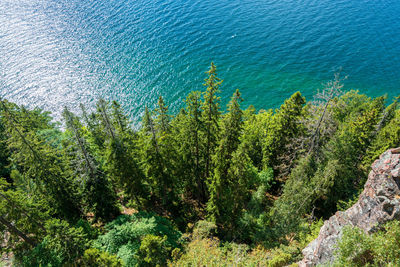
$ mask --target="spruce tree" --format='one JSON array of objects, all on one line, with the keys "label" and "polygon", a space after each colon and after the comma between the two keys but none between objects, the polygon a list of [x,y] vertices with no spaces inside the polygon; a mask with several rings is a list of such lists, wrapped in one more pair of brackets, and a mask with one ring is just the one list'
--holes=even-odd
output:
[{"label": "spruce tree", "polygon": [[186,140],[188,144],[190,154],[193,164],[192,170],[192,174],[194,178],[194,184],[196,184],[195,195],[196,193],[197,200],[203,203],[206,201],[207,195],[205,175],[202,174],[205,168],[205,163],[204,158],[200,156],[204,150],[205,145],[201,138],[201,133],[204,129],[205,125],[202,117],[201,102],[201,92],[193,92],[188,95],[186,102],[187,118],[186,122],[184,139],[186,136]]},{"label": "spruce tree", "polygon": [[168,113],[168,107],[166,106],[162,97],[159,97],[158,106],[155,111],[155,115],[154,119],[147,107],[145,108],[145,112],[143,120],[143,129],[141,134],[142,144],[142,161],[145,172],[151,183],[152,191],[156,201],[160,201],[164,209],[173,208],[174,204],[177,200],[177,193],[174,189],[176,180],[179,177],[173,177],[174,172],[176,173],[175,167],[176,163],[176,153],[173,147],[172,137],[170,131],[170,119]]},{"label": "spruce tree", "polygon": [[[280,167],[281,163],[281,156],[288,152],[286,146],[294,142],[300,135],[304,134],[304,127],[301,123],[304,114],[303,109],[305,102],[304,97],[299,92],[295,92],[288,100],[285,100],[284,104],[276,112],[273,117],[270,127],[267,131],[263,144],[263,161],[264,169],[273,168],[275,172],[275,176],[279,176],[281,169]],[[297,157],[292,157],[294,162]],[[296,154],[296,151],[292,152]]]},{"label": "spruce tree", "polygon": [[54,206],[56,213],[67,220],[73,221],[81,217],[80,202],[78,198],[76,189],[71,172],[68,166],[62,159],[62,153],[57,149],[41,137],[35,129],[44,127],[51,128],[49,121],[43,120],[40,112],[31,114],[23,109],[20,110],[15,106],[10,105],[2,100],[2,115],[6,118],[5,125],[8,136],[7,145],[12,152],[12,160],[20,172],[23,173],[26,179],[35,183],[40,193],[41,197],[45,199]]},{"label": "spruce tree", "polygon": [[[122,189],[131,197],[136,201],[139,208],[144,207],[141,198],[147,198],[146,188],[144,182],[145,178],[136,158],[136,144],[127,130],[124,120],[124,116],[119,111],[118,104],[115,105],[114,114],[114,118],[110,117],[109,106],[105,100],[100,99],[97,104],[99,117],[101,122],[102,128],[106,135],[106,148],[104,152],[105,164],[104,169],[110,176],[115,185]],[[113,121],[114,121],[120,130],[116,130]]]},{"label": "spruce tree", "polygon": [[202,120],[201,107],[201,94],[198,90],[190,93],[186,99],[186,105],[171,122],[171,132],[174,149],[178,157],[176,161],[175,174],[179,180],[178,183],[183,185],[182,186],[183,193],[185,198],[189,198],[195,200],[200,204],[205,204],[207,196],[206,187],[206,182],[203,175],[205,163],[203,155],[205,146],[201,139],[204,128],[204,124]]},{"label": "spruce tree", "polygon": [[[242,116],[243,113],[240,107],[241,98],[240,93],[237,89],[228,105],[228,112],[224,117],[222,121],[221,136],[215,155],[213,157],[213,162],[215,166],[214,174],[210,180],[209,188],[210,192],[210,199],[207,206],[210,218],[220,226],[227,227],[235,216],[233,215],[238,211],[231,205],[238,205],[234,201],[232,193],[238,193],[238,198],[242,197],[243,191],[235,192],[237,188],[239,180],[245,177],[238,177],[235,175],[242,175],[241,171],[234,169],[238,166],[232,166],[232,156],[240,144],[240,137],[243,123]],[[234,161],[237,165],[240,162]],[[239,158],[241,155],[237,155]],[[238,165],[242,167],[242,164]]]},{"label": "spruce tree", "polygon": [[219,87],[223,82],[217,76],[217,71],[216,67],[212,61],[210,68],[207,72],[208,77],[205,81],[204,86],[206,86],[206,90],[203,94],[203,100],[201,105],[202,113],[202,120],[204,124],[204,135],[202,139],[204,138],[205,146],[204,159],[205,157],[205,169],[204,176],[206,180],[210,177],[212,169],[212,156],[217,145],[219,126],[220,111],[219,105],[220,99],[217,95],[219,92]]},{"label": "spruce tree", "polygon": [[105,174],[92,154],[86,140],[84,138],[81,124],[78,117],[73,114],[66,108],[64,108],[63,116],[66,123],[67,128],[72,134],[76,149],[76,153],[73,154],[73,168],[76,174],[80,177],[83,182],[83,197],[88,208],[88,211],[94,211],[95,219],[99,219],[106,222],[111,220],[119,214],[119,210],[117,206],[117,199]]}]

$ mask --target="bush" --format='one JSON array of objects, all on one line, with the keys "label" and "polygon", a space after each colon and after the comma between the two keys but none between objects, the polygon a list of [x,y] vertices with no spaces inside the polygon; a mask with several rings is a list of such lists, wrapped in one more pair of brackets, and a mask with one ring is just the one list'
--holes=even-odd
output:
[{"label": "bush", "polygon": [[335,263],[336,266],[400,266],[400,221],[394,221],[386,224],[382,230],[370,235],[367,234],[358,228],[346,227],[344,230],[342,238],[338,245],[338,250]]},{"label": "bush", "polygon": [[192,234],[193,239],[196,239],[209,238],[215,235],[217,230],[217,225],[216,227],[215,223],[204,220],[202,220],[197,222],[194,229],[193,230],[193,236]]},{"label": "bush", "polygon": [[122,261],[115,256],[103,251],[101,251],[95,248],[90,248],[85,251],[82,260],[82,265],[84,266],[93,267],[102,266],[117,267],[121,267],[123,266]]},{"label": "bush", "polygon": [[73,265],[77,263],[84,253],[85,249],[89,246],[89,241],[86,234],[84,232],[83,228],[79,227],[71,227],[67,222],[57,219],[53,219],[46,222],[45,228],[47,233],[42,242],[29,252],[24,255],[16,255],[16,257],[22,266],[58,266]]},{"label": "bush", "polygon": [[168,246],[167,242],[167,236],[162,237],[153,235],[147,235],[142,239],[140,247],[137,252],[135,256],[138,264],[136,265],[145,267],[146,266],[150,267],[157,266],[166,266],[170,253],[171,249],[172,248]]},{"label": "bush", "polygon": [[222,245],[218,239],[204,238],[206,239],[195,239],[187,245],[185,253],[171,263],[169,263],[169,266],[188,266],[244,266],[242,267],[252,266],[256,267],[261,266],[265,266],[278,267],[285,266],[297,260],[297,256],[301,254],[300,248],[293,246],[283,246],[269,251],[260,246],[256,247],[252,251],[249,246],[244,244],[226,243]]},{"label": "bush", "polygon": [[[180,241],[181,233],[175,229],[171,222],[164,218],[148,213],[141,212],[130,216],[124,215],[119,217],[115,220],[105,226],[107,232],[103,235],[99,236],[97,240],[94,242],[94,246],[99,249],[118,256],[126,266],[136,266],[140,262],[146,262],[148,256],[152,257],[151,262],[155,262],[158,260],[165,262],[165,254],[157,255],[161,258],[156,260],[151,252],[151,250],[159,245],[159,240],[148,236],[156,236],[165,239],[162,243],[162,247],[175,248],[180,247]],[[170,251],[168,248],[168,256]],[[136,254],[140,251],[139,255]]]}]

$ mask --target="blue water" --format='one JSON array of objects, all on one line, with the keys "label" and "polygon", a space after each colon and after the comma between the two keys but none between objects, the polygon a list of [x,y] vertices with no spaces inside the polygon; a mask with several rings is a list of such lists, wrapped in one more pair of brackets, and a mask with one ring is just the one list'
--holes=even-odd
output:
[{"label": "blue water", "polygon": [[400,0],[257,0],[163,0],[0,0],[0,95],[20,104],[42,107],[58,115],[65,104],[75,110],[80,102],[92,105],[98,97],[119,100],[135,120],[142,113],[145,105],[154,106],[159,95],[163,95],[173,111],[181,107],[188,92],[192,90],[201,90],[205,72],[212,60],[218,66],[219,76],[224,79],[221,95],[224,105],[237,87],[242,91],[245,105],[253,104],[257,108],[267,108],[276,107],[295,91],[300,90],[309,100],[322,83],[332,79],[334,71],[341,67],[349,77],[345,83],[345,89],[357,89],[371,96],[387,94],[391,97],[400,94]]}]

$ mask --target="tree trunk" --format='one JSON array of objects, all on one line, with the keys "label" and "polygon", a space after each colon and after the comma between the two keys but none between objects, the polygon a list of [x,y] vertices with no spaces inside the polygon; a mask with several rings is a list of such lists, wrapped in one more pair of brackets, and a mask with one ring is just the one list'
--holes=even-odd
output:
[{"label": "tree trunk", "polygon": [[36,242],[25,234],[19,230],[13,225],[9,222],[2,216],[0,216],[0,223],[7,227],[8,230],[13,234],[17,235],[33,247],[37,246],[36,245]]}]

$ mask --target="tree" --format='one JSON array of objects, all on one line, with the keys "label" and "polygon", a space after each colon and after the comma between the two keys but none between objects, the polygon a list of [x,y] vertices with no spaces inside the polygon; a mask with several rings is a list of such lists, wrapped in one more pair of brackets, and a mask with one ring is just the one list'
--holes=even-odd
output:
[{"label": "tree", "polygon": [[374,134],[375,138],[367,150],[367,154],[363,160],[363,165],[365,170],[368,170],[373,162],[375,160],[384,152],[391,148],[400,147],[400,112],[398,109],[398,98],[396,98],[394,102],[386,108],[384,114],[381,119]]},{"label": "tree", "polygon": [[254,108],[250,107],[244,112],[244,122],[243,129],[243,133],[240,138],[241,139],[241,143],[245,143],[248,148],[248,155],[252,161],[253,165],[257,167],[259,170],[263,170],[263,142],[267,133],[268,129],[271,129],[270,125],[272,121],[273,115],[273,110],[262,110],[257,114],[255,113]]},{"label": "tree", "polygon": [[185,177],[183,182],[186,193],[195,197],[199,203],[205,204],[207,197],[206,180],[204,179],[205,161],[203,155],[205,148],[205,144],[201,138],[204,130],[204,123],[202,118],[201,101],[201,93],[197,91],[190,93],[186,99],[186,107],[184,111],[179,114],[173,122],[173,126],[176,145],[177,150],[182,158],[178,161],[183,164],[177,168],[185,172],[181,175]]},{"label": "tree", "polygon": [[177,186],[177,181],[178,177],[174,177],[176,160],[176,153],[173,146],[173,142],[170,130],[170,125],[168,112],[168,108],[165,104],[162,97],[159,97],[158,106],[154,113],[155,114],[154,119],[147,107],[146,107],[143,119],[143,128],[141,133],[142,161],[145,172],[151,183],[153,194],[157,201],[160,201],[164,209],[179,213],[178,203],[177,202],[179,199],[174,188]]},{"label": "tree", "polygon": [[[284,186],[282,195],[274,204],[273,213],[275,220],[275,224],[282,228],[280,232],[283,233],[283,229],[289,229],[289,226],[293,228],[297,227],[301,218],[315,207],[315,213],[320,216],[324,216],[329,217],[332,213],[336,211],[336,203],[340,200],[349,200],[355,195],[362,186],[365,180],[366,174],[360,167],[364,155],[372,139],[376,127],[380,120],[384,107],[384,98],[377,98],[366,102],[362,102],[362,106],[356,105],[349,109],[347,114],[336,133],[324,146],[321,150],[322,155],[316,157],[315,153],[311,153],[301,158],[297,165],[292,171],[289,178]],[[347,100],[351,93],[342,96],[340,100]],[[352,100],[347,105],[353,105]],[[348,107],[340,108],[342,110]],[[359,99],[356,97],[355,102]]]},{"label": "tree", "polygon": [[340,73],[335,73],[334,80],[330,81],[325,84],[325,88],[320,92],[316,94],[314,102],[311,106],[311,110],[309,111],[311,119],[311,124],[309,127],[311,132],[308,147],[308,153],[318,153],[320,146],[324,144],[324,141],[330,137],[335,133],[337,127],[332,117],[332,107],[338,103],[332,100],[342,95],[342,90],[344,86],[342,82],[348,77],[342,78],[340,77]]},{"label": "tree", "polygon": [[[108,104],[105,100],[101,99],[97,102],[98,111],[102,126],[106,134],[106,148],[104,153],[105,161],[104,169],[110,176],[114,183],[124,190],[127,194],[135,199],[139,207],[143,207],[142,201],[139,199],[147,197],[146,190],[147,189],[144,183],[145,178],[136,158],[136,147],[135,140],[132,140],[132,136],[127,130],[124,116],[120,111],[117,103],[114,104],[114,119],[112,120],[109,115],[109,108]],[[113,120],[120,130],[116,131],[113,122]]]},{"label": "tree", "polygon": [[207,88],[203,95],[203,101],[201,105],[202,112],[202,119],[204,123],[205,127],[204,137],[206,145],[205,146],[205,171],[204,175],[205,179],[209,178],[212,167],[211,166],[212,162],[211,157],[217,144],[219,126],[218,124],[220,115],[219,104],[220,99],[217,95],[219,92],[219,87],[223,82],[217,76],[217,71],[216,67],[212,61],[210,68],[206,73],[208,74],[208,78],[206,79],[204,84]]},{"label": "tree", "polygon": [[[210,199],[207,205],[207,209],[211,220],[223,228],[230,228],[232,231],[232,226],[239,210],[242,205],[236,201],[244,197],[247,189],[246,182],[248,166],[250,161],[246,154],[240,153],[239,155],[235,153],[240,143],[240,137],[243,123],[242,116],[242,111],[239,103],[242,99],[237,89],[228,105],[228,112],[224,117],[222,121],[221,134],[222,138],[220,140],[213,159],[215,167],[214,174],[210,180],[209,188],[210,192]],[[231,158],[235,155],[234,162]]]},{"label": "tree", "polygon": [[[78,219],[81,215],[80,205],[76,190],[71,175],[71,171],[62,159],[62,153],[37,134],[35,127],[45,127],[45,122],[35,118],[36,113],[32,116],[24,110],[20,111],[14,106],[8,104],[2,100],[3,115],[6,119],[6,130],[9,137],[7,142],[9,149],[13,151],[12,159],[20,171],[24,173],[26,178],[32,181],[37,185],[42,197],[54,205],[54,208],[59,215],[66,219],[74,221]],[[52,128],[48,124],[46,128]]]},{"label": "tree", "polygon": [[[263,164],[265,169],[272,167],[274,170],[276,177],[279,177],[282,168],[279,166],[283,163],[279,160],[287,152],[286,145],[292,142],[301,135],[304,133],[304,127],[300,122],[304,114],[303,111],[303,107],[305,103],[304,97],[298,92],[296,92],[287,100],[284,103],[274,114],[270,127],[267,131],[263,144]],[[295,156],[293,160],[295,160]]]},{"label": "tree", "polygon": [[[0,178],[3,177],[7,179],[7,181],[11,183],[12,181],[10,178],[10,173],[11,171],[9,167],[10,163],[9,159],[10,155],[10,153],[7,147],[7,138],[5,126],[3,122],[3,120],[6,118],[2,117],[2,112],[0,112]],[[2,109],[1,105],[0,107],[0,111]]]},{"label": "tree", "polygon": [[119,210],[117,206],[117,199],[115,193],[112,191],[111,186],[104,173],[101,169],[98,163],[91,153],[87,141],[83,138],[82,126],[78,118],[65,107],[64,110],[63,115],[67,128],[71,133],[75,142],[75,146],[77,147],[76,152],[71,160],[73,162],[75,173],[80,176],[84,186],[83,195],[89,211],[94,211],[95,219],[99,219],[108,222],[119,214]]}]

